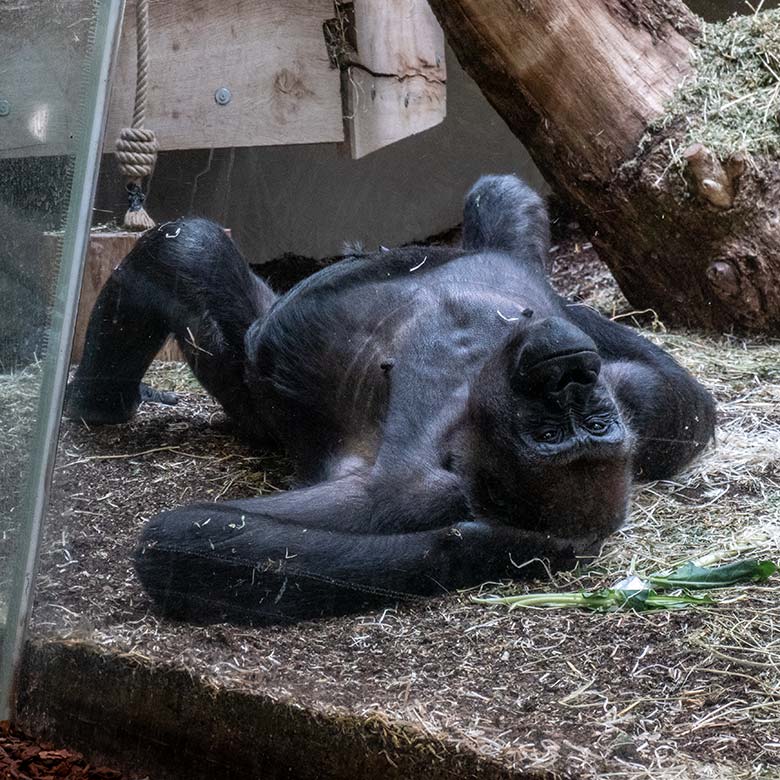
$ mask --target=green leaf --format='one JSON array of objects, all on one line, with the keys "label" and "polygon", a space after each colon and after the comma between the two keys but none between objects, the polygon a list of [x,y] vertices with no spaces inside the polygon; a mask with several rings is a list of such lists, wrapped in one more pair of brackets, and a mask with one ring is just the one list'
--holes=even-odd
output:
[{"label": "green leaf", "polygon": [[623,591],[619,596],[617,591],[607,588],[603,588],[596,591],[581,591],[580,594],[582,602],[581,606],[596,611],[606,611],[617,608],[621,605]]},{"label": "green leaf", "polygon": [[773,562],[768,560],[748,559],[716,567],[701,567],[689,562],[669,574],[657,575],[650,575],[648,579],[654,587],[668,590],[678,588],[697,589],[720,588],[746,582],[758,582],[767,580],[770,576],[778,571],[778,566]]},{"label": "green leaf", "polygon": [[613,591],[617,600],[622,606],[635,611],[643,611],[652,608],[651,604],[651,600],[655,593],[654,591],[648,588],[633,590],[622,589]]},{"label": "green leaf", "polygon": [[472,602],[491,605],[503,604],[512,610],[518,608],[581,608],[602,612],[624,609],[637,611],[681,609],[691,606],[706,606],[714,603],[710,596],[694,596],[685,594],[676,596],[668,596],[649,589],[629,590],[605,588],[594,591],[583,591],[572,593],[537,593],[503,597],[472,597]]},{"label": "green leaf", "polygon": [[570,593],[536,593],[502,597],[497,596],[471,597],[475,603],[493,605],[502,604],[511,608],[582,608],[601,612],[628,609],[636,611],[684,609],[693,606],[707,606],[716,603],[708,595],[698,596],[687,593],[667,595],[656,590],[692,590],[718,588],[748,582],[760,582],[766,580],[778,571],[778,565],[768,560],[749,559],[711,568],[688,563],[668,574],[651,575],[645,579],[632,575],[622,580],[616,587]]}]

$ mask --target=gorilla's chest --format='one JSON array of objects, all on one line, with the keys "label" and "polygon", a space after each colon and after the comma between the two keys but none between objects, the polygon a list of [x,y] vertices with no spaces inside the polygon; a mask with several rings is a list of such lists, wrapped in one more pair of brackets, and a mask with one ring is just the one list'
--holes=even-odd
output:
[{"label": "gorilla's chest", "polygon": [[522,327],[531,308],[535,317],[552,315],[559,307],[554,295],[518,270],[512,259],[493,255],[453,257],[451,252],[426,250],[422,257],[406,252],[390,253],[373,262],[356,263],[346,270],[311,278],[305,287],[282,302],[266,321],[254,345],[249,341],[250,360],[257,355],[252,369],[279,402],[290,404],[297,415],[305,408],[331,420],[348,421],[351,430],[377,426],[389,414],[412,414],[417,420],[437,416],[443,406],[461,404],[471,379],[512,330]]}]

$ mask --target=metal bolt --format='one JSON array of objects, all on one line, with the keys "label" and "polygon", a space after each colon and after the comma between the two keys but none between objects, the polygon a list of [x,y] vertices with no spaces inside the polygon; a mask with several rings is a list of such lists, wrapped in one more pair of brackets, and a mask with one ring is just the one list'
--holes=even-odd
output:
[{"label": "metal bolt", "polygon": [[222,105],[226,105],[230,102],[232,98],[232,94],[230,90],[226,87],[221,87],[216,90],[214,97],[217,104]]},{"label": "metal bolt", "polygon": [[10,102],[6,99],[0,98],[0,117],[4,117],[9,115],[11,109]]}]

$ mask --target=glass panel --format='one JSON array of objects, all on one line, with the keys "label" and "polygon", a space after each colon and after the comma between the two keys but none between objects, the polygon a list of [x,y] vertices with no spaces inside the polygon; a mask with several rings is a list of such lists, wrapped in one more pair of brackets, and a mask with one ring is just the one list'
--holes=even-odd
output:
[{"label": "glass panel", "polygon": [[123,3],[77,0],[70,2],[0,2],[0,204],[0,431],[0,621],[2,625],[2,666],[0,672],[0,718],[7,712],[8,696],[30,606],[39,533],[45,504],[66,372],[102,136],[111,57]]},{"label": "glass panel", "polygon": [[[74,346],[71,392],[60,435],[16,714],[19,725],[145,777],[448,778],[536,775],[598,777],[762,777],[777,770],[778,577],[706,594],[675,589],[669,575],[687,559],[707,566],[776,557],[780,535],[780,345],[768,330],[751,334],[702,322],[732,306],[746,316],[767,302],[750,287],[774,262],[765,232],[778,221],[769,179],[777,167],[778,62],[768,32],[778,2],[716,1],[695,4],[709,21],[700,40],[677,0],[569,0],[511,3],[500,0],[431,0],[449,35],[427,23],[425,0],[383,3],[314,0],[286,3],[159,0],[149,5],[149,101],[145,124],[162,144],[143,204],[158,225],[142,235],[118,228],[128,204],[112,141],[132,117],[135,88],[135,4],[129,3],[120,45]],[[8,403],[8,432],[35,448],[43,340],[32,326],[12,331],[22,309],[46,336],[46,317],[14,291],[7,294],[10,383],[33,390],[30,404]],[[68,201],[70,148],[10,174],[17,202]],[[44,249],[23,241],[25,222],[11,238],[29,278]],[[721,240],[738,215],[753,214],[749,246]],[[695,139],[724,158],[699,157],[701,193],[684,155]],[[764,143],[743,171],[731,141]],[[5,481],[24,488],[32,468],[17,457]],[[737,198],[734,210],[706,205],[711,193]],[[713,397],[718,404],[717,447],[710,442]],[[727,85],[705,83],[722,64]],[[682,321],[699,300],[701,320]]]}]

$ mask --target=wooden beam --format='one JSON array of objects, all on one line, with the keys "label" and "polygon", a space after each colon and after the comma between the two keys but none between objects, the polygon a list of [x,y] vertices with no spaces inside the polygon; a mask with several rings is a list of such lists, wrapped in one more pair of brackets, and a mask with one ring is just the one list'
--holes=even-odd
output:
[{"label": "wooden beam", "polygon": [[354,0],[355,51],[350,54],[345,80],[346,120],[352,157],[360,158],[378,149],[439,124],[446,117],[446,71],[443,33],[425,0],[389,0],[380,4],[369,0]]}]

